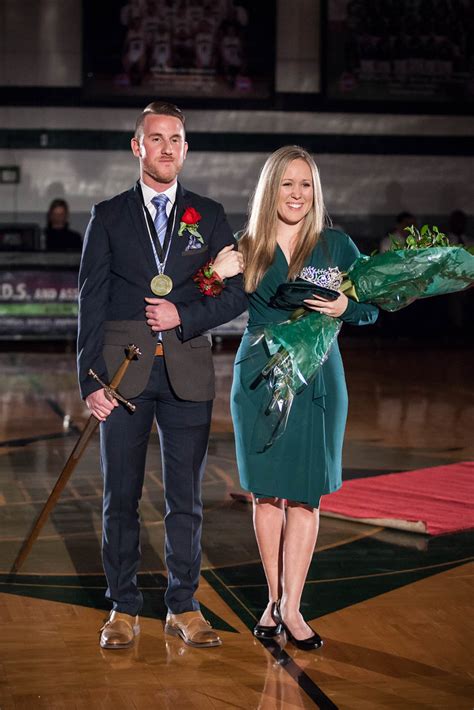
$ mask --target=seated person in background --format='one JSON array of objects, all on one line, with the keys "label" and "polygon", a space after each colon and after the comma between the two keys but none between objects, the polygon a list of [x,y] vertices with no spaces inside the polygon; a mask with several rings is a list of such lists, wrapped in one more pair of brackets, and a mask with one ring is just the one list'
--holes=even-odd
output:
[{"label": "seated person in background", "polygon": [[411,213],[407,211],[403,211],[397,215],[395,226],[379,243],[379,251],[384,252],[390,249],[392,242],[392,238],[402,243],[405,242],[407,235],[405,228],[409,226],[415,225],[415,216]]},{"label": "seated person in background", "polygon": [[470,238],[466,233],[467,221],[467,215],[461,210],[454,210],[449,216],[448,236],[450,243],[454,245],[457,244],[465,246],[472,246],[474,243],[474,239]]},{"label": "seated person in background", "polygon": [[69,214],[69,208],[66,201],[58,198],[52,201],[48,210],[47,217],[47,224],[44,230],[45,242],[45,249],[48,251],[82,251],[82,239],[79,233],[70,229],[68,224]]}]

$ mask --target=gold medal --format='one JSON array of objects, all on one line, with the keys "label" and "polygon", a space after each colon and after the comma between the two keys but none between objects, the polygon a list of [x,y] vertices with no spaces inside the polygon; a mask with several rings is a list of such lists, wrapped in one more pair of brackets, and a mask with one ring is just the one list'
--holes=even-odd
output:
[{"label": "gold medal", "polygon": [[173,283],[170,277],[164,274],[159,274],[154,276],[150,284],[151,291],[158,296],[164,296],[170,293],[173,287]]}]

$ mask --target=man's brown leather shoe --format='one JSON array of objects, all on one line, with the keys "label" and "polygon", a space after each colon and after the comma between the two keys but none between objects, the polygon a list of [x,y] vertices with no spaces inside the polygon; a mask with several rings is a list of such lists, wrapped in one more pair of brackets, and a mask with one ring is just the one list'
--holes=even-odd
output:
[{"label": "man's brown leather shoe", "polygon": [[191,611],[175,615],[168,611],[166,619],[165,630],[167,634],[181,637],[185,643],[191,646],[200,648],[220,646],[222,642],[220,638],[212,628],[209,622],[205,620],[200,611]]},{"label": "man's brown leather shoe", "polygon": [[121,649],[129,647],[134,643],[134,637],[140,633],[139,617],[113,611],[111,611],[109,618],[101,629],[100,644],[101,648],[108,649]]}]

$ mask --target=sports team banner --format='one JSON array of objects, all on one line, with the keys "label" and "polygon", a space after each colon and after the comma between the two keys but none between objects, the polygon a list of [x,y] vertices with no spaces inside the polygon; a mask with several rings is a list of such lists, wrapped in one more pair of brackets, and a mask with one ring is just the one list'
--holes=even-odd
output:
[{"label": "sports team banner", "polygon": [[472,79],[472,40],[470,36],[473,8],[472,0],[385,0],[378,2],[371,0],[326,0],[327,18],[325,37],[326,46],[327,90],[330,97],[339,99],[381,101],[391,100],[436,102],[449,100],[470,101],[474,100],[474,83]]},{"label": "sports team banner", "polygon": [[99,98],[150,97],[195,97],[201,100],[219,98],[243,99],[248,98],[267,99],[273,94],[275,62],[275,0],[131,0],[84,0],[83,29],[84,39],[83,70],[83,90],[85,96]]}]

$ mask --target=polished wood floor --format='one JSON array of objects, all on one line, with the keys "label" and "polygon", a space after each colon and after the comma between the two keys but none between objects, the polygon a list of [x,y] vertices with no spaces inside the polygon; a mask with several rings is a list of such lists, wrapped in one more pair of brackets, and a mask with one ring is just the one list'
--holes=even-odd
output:
[{"label": "polished wood floor", "polygon": [[[219,396],[215,407],[204,495],[203,569],[199,597],[208,617],[225,639],[222,649],[195,650],[164,636],[163,498],[157,437],[151,437],[142,507],[143,533],[141,583],[145,599],[141,636],[133,650],[106,653],[98,647],[98,630],[107,613],[100,556],[101,515],[101,480],[98,462],[98,439],[94,438],[20,574],[10,577],[8,571],[88,416],[77,394],[74,358],[72,352],[0,352],[0,710],[45,709],[238,708],[252,709],[333,708],[356,710],[443,708],[473,708],[471,605],[473,596],[472,534],[462,533],[435,538],[324,518],[303,601],[303,611],[326,641],[321,651],[306,653],[295,649],[282,638],[264,647],[250,632],[265,601],[265,585],[252,532],[250,507],[229,496],[239,490],[228,404],[233,354],[230,346],[216,354]],[[466,346],[349,339],[342,341],[350,399],[344,462],[346,478],[474,460],[474,397],[471,386],[472,351]]]}]

